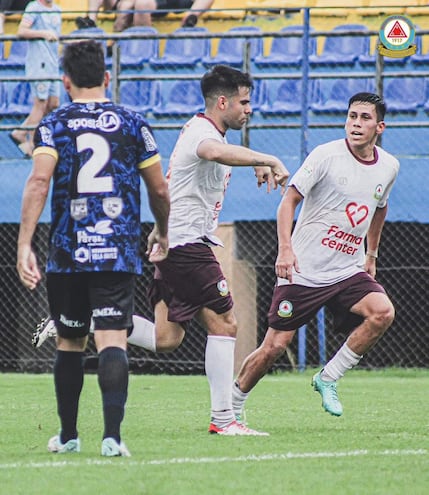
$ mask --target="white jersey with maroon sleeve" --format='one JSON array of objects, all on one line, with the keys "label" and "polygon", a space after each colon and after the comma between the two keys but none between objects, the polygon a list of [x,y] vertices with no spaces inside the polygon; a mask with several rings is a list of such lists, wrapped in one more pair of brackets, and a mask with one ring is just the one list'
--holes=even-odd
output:
[{"label": "white jersey with maroon sleeve", "polygon": [[231,167],[215,162],[202,159],[198,157],[197,150],[200,143],[207,139],[215,140],[223,143],[227,142],[225,136],[218,130],[213,122],[202,114],[197,114],[186,123],[182,130],[171,156],[168,174],[171,207],[169,221],[169,237],[170,247],[197,242],[207,242],[213,244],[222,245],[221,241],[214,235],[218,222],[218,217],[222,207],[225,191],[227,187],[231,173]]},{"label": "white jersey with maroon sleeve", "polygon": [[[365,251],[364,240],[377,207],[384,207],[399,170],[399,163],[397,159],[379,147],[374,148],[375,159],[370,162],[359,161],[351,152],[345,139],[341,139],[319,146],[312,151],[290,181],[289,186],[294,186],[304,198],[292,237],[292,245],[301,273],[293,272],[293,283],[313,287],[330,285],[346,279],[363,270]],[[279,286],[289,283],[284,279],[278,279]]]}]

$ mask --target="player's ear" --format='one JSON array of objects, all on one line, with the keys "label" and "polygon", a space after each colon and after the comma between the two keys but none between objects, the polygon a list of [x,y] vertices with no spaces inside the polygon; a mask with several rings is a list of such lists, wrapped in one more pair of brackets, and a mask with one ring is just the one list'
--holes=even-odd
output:
[{"label": "player's ear", "polygon": [[71,88],[71,80],[69,76],[63,74],[62,79],[65,90],[69,93]]},{"label": "player's ear", "polygon": [[106,71],[104,75],[104,86],[107,90],[108,85],[109,87],[110,79],[111,79],[110,72],[108,71]]},{"label": "player's ear", "polygon": [[377,127],[376,132],[378,134],[382,134],[384,132],[386,125],[384,121],[380,121],[377,123]]}]

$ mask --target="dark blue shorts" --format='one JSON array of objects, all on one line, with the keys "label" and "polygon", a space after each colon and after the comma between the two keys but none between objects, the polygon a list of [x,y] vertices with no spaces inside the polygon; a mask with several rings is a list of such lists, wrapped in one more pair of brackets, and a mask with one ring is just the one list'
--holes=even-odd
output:
[{"label": "dark blue shorts", "polygon": [[350,308],[368,294],[372,292],[385,292],[384,288],[367,273],[362,272],[336,284],[324,287],[309,287],[293,284],[275,287],[270,308],[268,314],[268,326],[274,329],[288,331],[295,330],[309,322],[317,313],[321,307],[326,306],[332,311],[335,321],[335,327],[347,330],[358,326],[362,320],[360,316],[350,312]]},{"label": "dark blue shorts", "polygon": [[51,315],[56,324],[58,335],[64,338],[74,338],[86,336],[89,332],[91,317],[94,321],[94,329],[99,330],[119,330],[132,328],[132,316],[134,312],[135,274],[123,272],[84,272],[67,274],[59,273],[47,273],[47,282],[48,299]]},{"label": "dark blue shorts", "polygon": [[206,307],[219,314],[223,314],[233,307],[233,301],[220,266],[211,248],[205,244],[195,243],[170,249],[167,259],[157,264],[153,281],[149,291],[149,298],[153,308],[160,300],[164,300],[168,307],[168,321],[183,323],[192,319],[201,308]]}]

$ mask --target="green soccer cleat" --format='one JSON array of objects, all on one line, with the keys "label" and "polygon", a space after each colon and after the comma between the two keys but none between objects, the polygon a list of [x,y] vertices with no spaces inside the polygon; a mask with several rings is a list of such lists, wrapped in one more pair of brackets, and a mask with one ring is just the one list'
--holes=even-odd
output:
[{"label": "green soccer cleat", "polygon": [[329,382],[322,380],[321,375],[321,370],[313,376],[311,384],[315,391],[319,392],[322,398],[322,406],[326,411],[332,415],[337,416],[341,416],[343,412],[343,408],[341,403],[338,398],[336,384],[336,382]]}]

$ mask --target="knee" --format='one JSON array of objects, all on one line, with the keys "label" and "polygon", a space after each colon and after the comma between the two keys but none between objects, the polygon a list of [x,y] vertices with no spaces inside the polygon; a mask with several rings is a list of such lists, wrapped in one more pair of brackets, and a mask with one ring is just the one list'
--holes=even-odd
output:
[{"label": "knee", "polygon": [[160,332],[156,331],[156,352],[162,352],[169,353],[175,351],[181,344],[183,340],[185,335],[185,331],[181,328],[182,329],[172,332]]},{"label": "knee", "polygon": [[395,310],[392,303],[389,300],[385,305],[378,307],[376,311],[372,315],[371,319],[373,323],[375,328],[379,330],[381,334],[388,329],[392,324],[394,320],[395,316]]}]

